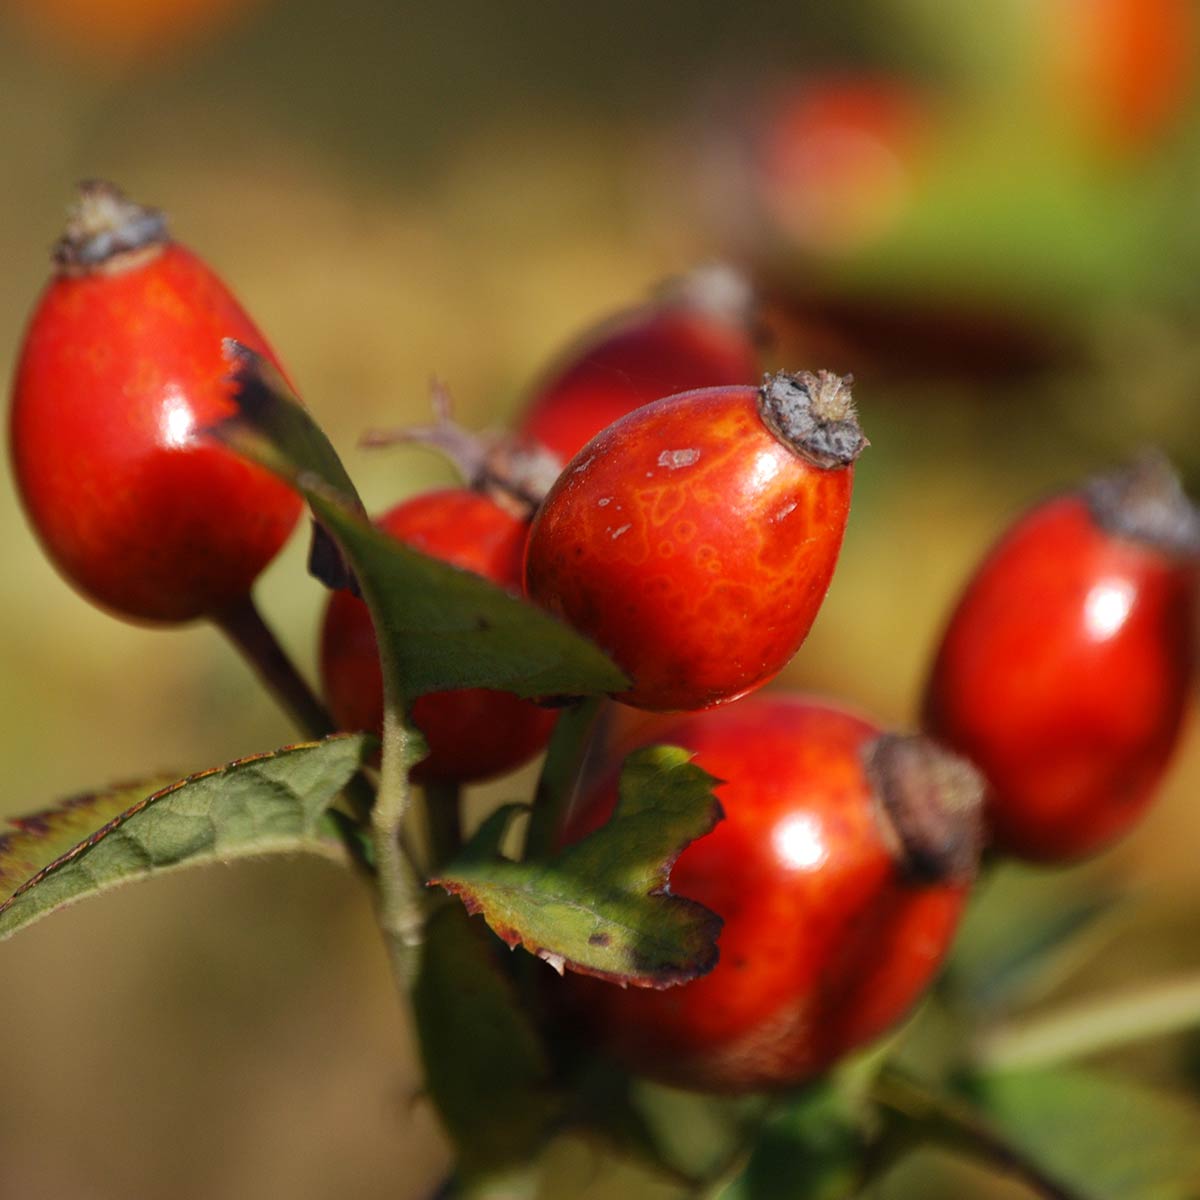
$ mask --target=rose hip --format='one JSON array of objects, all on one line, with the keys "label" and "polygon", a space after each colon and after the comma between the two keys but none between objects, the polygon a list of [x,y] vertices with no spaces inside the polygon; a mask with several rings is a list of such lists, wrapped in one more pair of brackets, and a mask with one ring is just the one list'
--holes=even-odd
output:
[{"label": "rose hip", "polygon": [[666,711],[698,709],[735,699],[773,678],[802,644],[826,594],[839,553],[849,509],[854,461],[866,443],[856,421],[847,380],[825,373],[773,376],[762,386],[703,389],[664,399],[632,412],[592,440],[565,469],[534,518],[525,565],[528,596],[596,641],[634,681],[618,698],[637,707]]},{"label": "rose hip", "polygon": [[544,447],[566,463],[593,437],[623,415],[649,402],[687,390],[729,384],[754,384],[762,373],[752,317],[754,302],[748,283],[730,268],[715,266],[698,269],[666,289],[656,301],[593,330],[562,359],[536,391],[519,426],[519,435]]},{"label": "rose hip", "polygon": [[262,335],[216,275],[199,258],[170,239],[160,213],[133,205],[108,183],[82,186],[77,209],[55,253],[57,271],[41,297],[26,330],[12,390],[11,453],[19,491],[31,522],[50,558],[79,592],[116,614],[133,620],[179,622],[215,614],[247,595],[255,579],[287,539],[301,511],[301,501],[285,484],[197,433],[234,411],[222,341],[231,337],[276,362]]},{"label": "rose hip", "polygon": [[[845,1054],[879,1036],[905,1016],[931,981],[949,947],[974,873],[979,847],[979,778],[968,765],[922,738],[884,734],[875,723],[818,698],[762,692],[723,709],[656,722],[636,744],[669,743],[694,751],[697,764],[721,781],[715,790],[726,817],[712,832],[685,848],[671,869],[671,889],[703,904],[724,918],[716,968],[698,980],[662,991],[620,988],[580,976],[567,977],[567,1005],[604,1047],[631,1070],[682,1086],[711,1091],[742,1091],[793,1086],[827,1069]],[[617,765],[611,764],[587,785],[568,820],[565,840],[572,843],[603,824],[615,807]]]},{"label": "rose hip", "polygon": [[998,851],[1041,862],[1064,862],[1099,851],[1130,829],[1151,801],[1177,742],[1188,703],[1196,656],[1197,555],[1200,550],[1200,522],[1166,463],[1152,458],[1037,505],[1016,522],[978,568],[948,622],[924,695],[924,728],[976,764],[988,780],[986,817],[992,843]]}]

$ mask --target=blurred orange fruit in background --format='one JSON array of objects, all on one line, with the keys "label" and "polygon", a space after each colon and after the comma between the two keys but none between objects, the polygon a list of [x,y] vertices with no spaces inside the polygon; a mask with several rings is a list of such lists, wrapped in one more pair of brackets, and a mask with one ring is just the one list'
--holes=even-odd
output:
[{"label": "blurred orange fruit in background", "polygon": [[764,207],[773,223],[796,244],[812,251],[842,252],[854,249],[886,233],[905,210],[914,188],[914,174],[933,122],[923,97],[901,79],[849,74],[804,80],[776,93],[766,104],[757,151]]},{"label": "blurred orange fruit in background", "polygon": [[103,67],[120,68],[153,65],[222,33],[247,13],[263,5],[267,0],[3,0],[4,9],[33,36],[59,53]]},{"label": "blurred orange fruit in background", "polygon": [[1149,145],[1167,132],[1186,107],[1194,77],[1197,35],[1200,30],[1194,0],[1057,0],[1043,9],[1052,99],[1062,104],[1068,118],[1082,126],[1084,134],[1106,148],[1128,152]]}]

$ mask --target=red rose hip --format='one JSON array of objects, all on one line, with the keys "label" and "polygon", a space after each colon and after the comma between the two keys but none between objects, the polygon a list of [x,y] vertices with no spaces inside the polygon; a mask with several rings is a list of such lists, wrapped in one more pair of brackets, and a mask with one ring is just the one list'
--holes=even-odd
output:
[{"label": "red rose hip", "polygon": [[651,710],[694,710],[729,701],[767,682],[788,662],[807,634],[830,584],[849,512],[854,461],[866,443],[855,417],[847,379],[825,373],[771,376],[761,387],[709,388],[666,398],[632,412],[594,438],[563,471],[534,519],[526,557],[526,590],[531,598],[597,642],[634,682],[618,699]]},{"label": "red rose hip", "polygon": [[1149,459],[1039,504],[1017,521],[979,567],[953,612],[936,655],[924,699],[924,727],[934,736],[973,761],[988,780],[986,822],[995,849],[1033,861],[1064,862],[1098,851],[1125,833],[1146,809],[1167,766],[1185,715],[1196,657],[1197,555],[1200,551],[1200,522],[1165,462]]},{"label": "red rose hip", "polygon": [[[716,968],[699,980],[659,991],[621,988],[581,977],[567,977],[568,1003],[604,1047],[632,1070],[678,1085],[711,1091],[744,1091],[793,1086],[825,1070],[845,1054],[881,1035],[907,1014],[932,979],[950,945],[978,861],[980,780],[971,767],[923,738],[883,734],[872,721],[814,698],[777,693],[758,695],[725,708],[659,722],[639,742],[672,743],[694,751],[697,764],[724,782],[715,789],[726,816],[711,833],[685,848],[671,870],[671,891],[697,900],[724,918]],[[569,819],[567,841],[575,841],[606,821],[616,801],[615,767],[586,789]]]},{"label": "red rose hip", "polygon": [[521,437],[536,442],[566,462],[601,430],[634,409],[660,398],[696,388],[733,384],[752,385],[763,371],[754,335],[754,300],[748,283],[730,267],[711,266],[698,269],[667,287],[654,302],[594,330],[556,366],[531,399],[518,431]]},{"label": "red rose hip", "polygon": [[[471,782],[512,771],[541,750],[549,737],[558,714],[508,693],[489,689],[473,688],[421,696],[414,703],[411,718],[424,735],[431,752],[411,772],[415,780]],[[484,495],[464,489],[447,489],[418,495],[392,508],[377,522],[384,531],[417,550],[477,574],[511,590],[519,590],[522,558],[528,523]],[[383,683],[373,628],[366,604],[346,591],[338,591],[330,597],[320,635],[320,671],[325,695],[338,729],[380,731],[383,723]]]},{"label": "red rose hip", "polygon": [[213,615],[240,600],[292,532],[302,503],[286,485],[198,433],[234,411],[221,341],[232,337],[276,362],[260,333],[218,277],[192,253],[170,240],[160,213],[131,204],[110,184],[84,184],[76,211],[56,251],[57,274],[46,288],[28,324],[14,380],[11,416],[11,452],[18,488],[32,524],[50,558],[82,594],[114,613],[135,620],[177,622]]}]

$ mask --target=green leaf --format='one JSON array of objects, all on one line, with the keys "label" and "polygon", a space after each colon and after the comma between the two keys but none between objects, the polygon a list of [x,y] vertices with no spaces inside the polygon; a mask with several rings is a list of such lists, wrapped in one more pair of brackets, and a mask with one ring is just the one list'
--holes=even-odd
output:
[{"label": "green leaf", "polygon": [[859,1193],[864,1177],[864,1140],[862,1131],[842,1096],[829,1084],[817,1084],[788,1099],[773,1111],[761,1127],[744,1169],[719,1194],[719,1200],[843,1200]]},{"label": "green leaf", "polygon": [[650,1169],[655,1175],[691,1185],[697,1178],[693,1162],[688,1158],[681,1166],[669,1161],[669,1152],[661,1143],[655,1127],[648,1118],[639,1091],[643,1081],[635,1079],[606,1056],[588,1054],[575,1065],[580,1068],[570,1079],[571,1097],[570,1115],[573,1128],[593,1142],[600,1140],[613,1151],[613,1156]]},{"label": "green leaf", "polygon": [[671,865],[686,845],[711,830],[723,814],[711,791],[715,780],[691,762],[689,753],[674,747],[658,746],[641,750],[627,758],[620,782],[620,799],[612,819],[602,829],[545,860],[514,863],[501,857],[498,848],[517,805],[501,809],[484,822],[470,846],[431,882],[460,897],[470,912],[481,912],[492,929],[510,946],[520,945],[556,966],[622,983],[660,988],[682,983],[707,973],[715,964],[722,919],[697,902],[670,894],[668,882]]},{"label": "green leaf", "polygon": [[365,509],[350,478],[328,438],[296,398],[279,372],[269,361],[236,341],[228,339],[225,344],[226,355],[236,366],[234,379],[239,385],[236,399],[240,414],[225,424],[223,434],[236,448],[268,470],[291,480],[299,472],[309,472],[314,478],[308,483],[328,488],[350,507],[365,515]]},{"label": "green leaf", "polygon": [[1200,1195],[1200,1108],[1181,1097],[1097,1071],[1076,1069],[1015,1072],[987,1076],[979,1085],[979,1097],[994,1124],[1014,1148],[1083,1200],[1193,1200]]},{"label": "green leaf", "polygon": [[372,612],[389,694],[405,705],[425,693],[472,687],[490,687],[526,697],[577,696],[624,691],[630,683],[599,649],[561,622],[477,576],[417,552],[374,528],[364,516],[362,505],[326,438],[276,373],[250,351],[239,351],[240,366],[236,374],[239,413],[208,431],[237,452],[279,475],[304,495],[319,523],[340,547]]},{"label": "green leaf", "polygon": [[0,834],[0,898],[10,897],[34,875],[82,842],[114,818],[120,816],[141,800],[173,782],[173,777],[114,786],[102,791],[77,795],[61,802],[52,808],[28,815],[9,818],[6,823],[10,831]]},{"label": "green leaf", "polygon": [[690,1177],[694,1192],[701,1183],[713,1185],[730,1174],[732,1164],[741,1162],[764,1117],[767,1103],[766,1098],[758,1095],[715,1095],[682,1090],[637,1078],[630,1080],[628,1104],[644,1125],[646,1140],[654,1155],[646,1160],[677,1177]]},{"label": "green leaf", "polygon": [[0,905],[0,941],[61,907],[118,885],[175,868],[269,853],[310,852],[343,859],[344,843],[326,809],[362,764],[370,737],[338,735],[321,742],[289,747],[205,771],[164,787],[124,787],[73,799],[53,809],[12,821],[13,830],[0,838],[0,880],[5,898]]},{"label": "green leaf", "polygon": [[1133,989],[1104,993],[1094,998],[1075,1001],[982,1030],[975,1038],[972,1058],[981,1069],[996,1071],[1044,1067],[1113,1050],[1136,1042],[1185,1032],[1200,1024],[1200,975],[1194,972],[1178,977],[1144,981]]},{"label": "green leaf", "polygon": [[466,1176],[488,1174],[528,1161],[545,1138],[560,1109],[561,1097],[551,1088],[551,1064],[530,1017],[519,1005],[513,987],[491,956],[494,943],[460,906],[443,903],[429,920],[413,1000],[428,1091],[458,1151],[460,1171]]},{"label": "green leaf", "polygon": [[995,869],[975,896],[961,926],[947,975],[949,990],[977,1016],[990,1016],[1030,1002],[1052,990],[1100,948],[1115,931],[1121,896],[1108,890],[1082,889],[1076,878],[1060,878],[1011,864]]}]

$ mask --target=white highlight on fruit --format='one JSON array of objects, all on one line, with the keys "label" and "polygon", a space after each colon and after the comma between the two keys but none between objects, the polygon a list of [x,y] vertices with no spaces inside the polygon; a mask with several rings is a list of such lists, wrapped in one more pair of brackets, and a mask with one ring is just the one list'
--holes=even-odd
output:
[{"label": "white highlight on fruit", "polygon": [[1135,593],[1131,582],[1123,579],[1107,579],[1099,581],[1088,593],[1084,602],[1084,621],[1087,634],[1092,641],[1101,642],[1110,639],[1121,629],[1132,607]]},{"label": "white highlight on fruit", "polygon": [[780,470],[780,463],[776,455],[770,451],[764,451],[757,456],[752,470],[750,484],[753,489],[760,489],[772,481]]},{"label": "white highlight on fruit", "polygon": [[167,394],[164,405],[163,430],[163,440],[167,446],[177,448],[187,445],[191,440],[195,425],[192,411],[180,388],[172,385]]},{"label": "white highlight on fruit", "polygon": [[798,870],[812,870],[824,863],[829,853],[823,836],[824,832],[821,823],[810,814],[801,813],[792,816],[779,824],[773,831],[772,839],[776,852],[785,865]]}]

